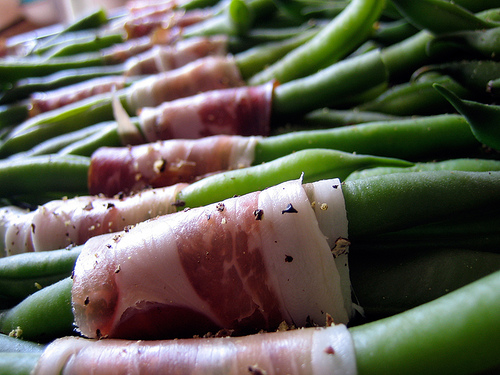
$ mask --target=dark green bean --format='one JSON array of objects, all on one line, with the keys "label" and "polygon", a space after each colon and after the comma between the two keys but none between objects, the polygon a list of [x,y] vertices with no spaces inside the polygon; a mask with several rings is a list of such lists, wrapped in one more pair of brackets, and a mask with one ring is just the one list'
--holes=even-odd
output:
[{"label": "dark green bean", "polygon": [[[393,86],[375,98],[356,106],[356,109],[360,111],[371,111],[400,116],[425,115],[433,115],[442,113],[453,112],[453,107],[437,93],[433,86],[436,83],[440,84],[453,90],[468,98],[474,95],[459,83],[449,76],[445,75],[432,75],[432,79],[422,79],[417,81],[401,83]],[[431,76],[431,73],[425,74]]]},{"label": "dark green bean", "polygon": [[58,152],[59,155],[78,155],[90,157],[94,151],[101,147],[117,147],[121,146],[125,143],[119,135],[117,123],[113,122],[102,124],[103,128],[84,139],[79,140],[65,147]]},{"label": "dark green bean", "polygon": [[95,52],[113,45],[124,42],[124,37],[120,34],[112,34],[110,35],[94,36],[86,40],[74,41],[55,47],[45,54],[43,58],[49,59],[81,54],[84,53]]},{"label": "dark green bean", "polygon": [[425,247],[425,243],[419,243],[422,247],[418,249],[414,248],[408,248],[403,241],[397,245],[384,248],[382,244],[373,250],[368,243],[362,244],[352,243],[350,247],[349,262],[351,280],[354,293],[359,304],[363,307],[364,318],[370,321],[388,317],[418,306],[431,301],[490,274],[500,269],[500,254],[487,252],[455,248],[441,248],[434,246],[430,249]]},{"label": "dark green bean", "polygon": [[498,126],[500,119],[500,105],[489,105],[468,100],[463,100],[455,93],[440,85],[435,85],[435,87],[467,120],[471,127],[472,132],[477,139],[486,145],[500,151],[500,127]]},{"label": "dark green bean", "polygon": [[422,0],[418,2],[410,0],[392,0],[399,11],[411,22],[420,29],[424,29],[436,34],[450,33],[458,31],[469,30],[479,30],[499,26],[493,22],[489,22],[477,17],[469,11],[457,5],[453,2],[442,0]]},{"label": "dark green bean", "polygon": [[350,331],[353,337],[359,375],[434,374],[476,374],[500,366],[498,354],[500,350],[500,314],[496,313],[500,307],[500,270],[435,300],[400,314],[374,322],[354,327]]}]

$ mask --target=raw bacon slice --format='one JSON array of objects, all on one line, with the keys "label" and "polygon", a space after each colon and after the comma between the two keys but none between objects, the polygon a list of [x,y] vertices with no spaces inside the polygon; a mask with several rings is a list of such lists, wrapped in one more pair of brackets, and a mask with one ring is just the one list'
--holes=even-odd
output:
[{"label": "raw bacon slice", "polygon": [[11,255],[31,251],[44,251],[64,248],[70,245],[81,245],[91,237],[106,233],[121,231],[126,227],[156,216],[171,213],[175,211],[174,203],[178,192],[187,185],[181,183],[167,188],[145,190],[140,193],[122,199],[118,197],[112,198],[106,198],[95,196],[80,197],[69,199],[52,201],[27,214],[16,216],[5,231],[5,248],[7,255]]},{"label": "raw bacon slice", "polygon": [[137,111],[142,108],[147,107],[155,107],[165,102],[184,97],[192,96],[205,91],[229,88],[233,87],[244,86],[244,81],[234,59],[229,56],[208,56],[186,64],[185,66],[166,72],[157,74],[134,83],[130,88],[127,98],[128,105],[133,111]]},{"label": "raw bacon slice", "polygon": [[128,76],[154,74],[178,68],[203,57],[214,55],[222,56],[227,55],[227,36],[214,36],[212,37],[195,37],[179,41],[171,45],[155,45],[149,50],[129,59],[125,64],[125,74]]},{"label": "raw bacon slice", "polygon": [[92,195],[103,194],[109,197],[119,193],[129,194],[150,187],[156,188],[171,185],[181,182],[188,183],[212,173],[250,166],[254,159],[255,146],[260,137],[247,137],[218,135],[194,140],[176,140],[158,141],[154,143],[127,147],[101,147],[92,154],[88,177],[89,191]]},{"label": "raw bacon slice", "polygon": [[[85,245],[74,269],[72,299],[76,326],[84,336],[91,338],[100,337],[138,339],[186,337],[227,329],[242,334],[274,330],[283,322],[300,327],[310,324],[324,324],[328,313],[336,323],[347,323],[352,311],[352,305],[344,303],[339,273],[325,236],[321,231],[313,209],[300,180],[294,180],[264,190],[203,207],[187,210],[140,223],[129,230],[116,234],[93,237]],[[331,188],[333,194],[342,199],[341,190]],[[336,238],[341,236],[331,232],[336,228],[330,228],[329,236]],[[345,210],[336,214],[346,216]],[[336,179],[333,184],[340,186],[340,182]]]},{"label": "raw bacon slice", "polygon": [[269,134],[273,91],[275,83],[271,82],[260,86],[247,86],[216,90],[212,90],[188,97],[166,102],[156,107],[145,107],[141,109],[139,116],[140,126],[143,134],[149,142],[178,138],[185,139],[193,139],[215,135],[240,135],[244,136],[259,135],[265,136]]},{"label": "raw bacon slice", "polygon": [[350,333],[345,325],[336,325],[323,328],[310,328],[259,334],[242,337],[203,338],[155,341],[133,341],[112,339],[95,341],[76,337],[67,337],[57,340],[48,346],[38,362],[33,375],[72,374],[112,375],[117,374],[227,374],[265,374],[286,375],[303,374],[326,375],[356,375],[357,371],[354,344]]}]

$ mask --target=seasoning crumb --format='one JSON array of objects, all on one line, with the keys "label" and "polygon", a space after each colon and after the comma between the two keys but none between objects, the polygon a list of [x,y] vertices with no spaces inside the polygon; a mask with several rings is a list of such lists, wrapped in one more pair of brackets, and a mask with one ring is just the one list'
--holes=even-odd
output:
[{"label": "seasoning crumb", "polygon": [[256,209],[253,213],[255,217],[255,220],[262,220],[263,214],[263,210],[261,209]]},{"label": "seasoning crumb", "polygon": [[282,214],[289,213],[298,213],[298,212],[293,206],[290,202],[287,207],[283,210],[282,209]]},{"label": "seasoning crumb", "polygon": [[285,255],[285,262],[289,263],[293,261],[293,257],[289,255]]}]

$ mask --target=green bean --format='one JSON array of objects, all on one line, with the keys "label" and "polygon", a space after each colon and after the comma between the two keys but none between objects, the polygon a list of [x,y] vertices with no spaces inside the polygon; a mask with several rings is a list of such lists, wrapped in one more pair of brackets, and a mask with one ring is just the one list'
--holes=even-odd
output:
[{"label": "green bean", "polygon": [[498,354],[500,350],[500,317],[498,313],[500,306],[500,270],[433,301],[389,318],[351,328],[356,354],[358,373],[361,375],[390,374],[473,374],[499,366]]},{"label": "green bean", "polygon": [[6,353],[0,353],[0,367],[4,374],[13,375],[30,375],[40,357],[40,353],[23,353],[25,352],[15,353],[8,352]]},{"label": "green bean", "polygon": [[288,82],[314,73],[320,69],[332,64],[344,57],[356,47],[366,40],[373,30],[373,24],[379,17],[386,1],[376,0],[355,0],[350,2],[348,6],[313,38],[288,54],[276,63],[250,79],[250,84],[259,84],[274,79],[282,83]]},{"label": "green bean", "polygon": [[86,40],[74,41],[54,47],[53,49],[49,50],[49,53],[45,54],[44,58],[48,59],[74,55],[78,55],[84,53],[95,52],[107,47],[111,47],[112,45],[124,42],[124,37],[120,34],[112,34],[110,35],[94,36]]},{"label": "green bean", "polygon": [[12,103],[29,97],[29,95],[35,92],[44,92],[95,78],[111,75],[119,75],[123,74],[124,70],[123,66],[119,65],[113,66],[72,69],[59,71],[53,74],[42,77],[31,77],[20,80],[15,83],[5,91],[0,93],[0,104]]},{"label": "green bean", "polygon": [[77,31],[85,30],[94,29],[98,28],[104,25],[108,22],[108,17],[105,10],[101,8],[95,11],[85,15],[77,19],[68,25],[62,30],[51,37],[43,40],[31,51],[36,52],[37,48],[41,48],[45,46],[53,44],[62,37],[69,33]]},{"label": "green bean", "polygon": [[72,279],[68,277],[57,282],[34,293],[12,308],[0,313],[0,331],[13,336],[23,338],[31,341],[42,342],[47,342],[61,336],[69,335],[73,333],[73,316],[71,308],[71,295]]},{"label": "green bean", "polygon": [[451,159],[437,162],[417,163],[414,166],[406,168],[394,167],[379,167],[366,169],[354,172],[348,176],[346,180],[352,180],[384,174],[407,172],[411,172],[449,170],[472,171],[500,171],[500,160],[481,159],[463,158]]},{"label": "green bean", "polygon": [[349,222],[349,236],[354,238],[358,236],[364,236],[402,229],[432,221],[436,221],[471,210],[478,210],[500,204],[500,172],[429,171],[429,172],[398,173],[383,175],[348,181],[343,184],[343,190]]},{"label": "green bean", "polygon": [[435,84],[435,87],[467,120],[471,127],[472,132],[477,139],[486,145],[500,151],[500,128],[498,124],[500,120],[500,106],[491,104],[490,105],[462,99],[452,91],[440,85]]},{"label": "green bean", "polygon": [[87,189],[87,173],[90,163],[89,158],[81,156],[71,155],[66,156],[48,155],[44,155],[25,158],[0,161],[0,197],[10,197],[25,194],[34,194],[42,192],[72,192],[76,194],[86,193]]},{"label": "green bean", "polygon": [[0,129],[5,129],[17,125],[26,119],[29,115],[29,108],[27,104],[15,104],[17,105],[0,106]]},{"label": "green bean", "polygon": [[350,247],[349,264],[352,287],[358,303],[363,307],[364,318],[370,321],[388,317],[405,311],[431,301],[490,274],[500,269],[500,254],[487,252],[455,248],[441,248],[434,246],[430,249],[420,242],[421,248],[408,248],[404,242],[385,248],[381,243],[374,252],[368,243],[362,244],[353,243]]},{"label": "green bean", "polygon": [[453,2],[442,0],[424,0],[417,2],[409,0],[393,0],[393,2],[400,12],[411,22],[420,29],[425,29],[435,34],[449,33],[466,30],[480,30],[498,26],[493,22],[489,22],[477,17],[469,11],[457,5]]},{"label": "green bean", "polygon": [[387,70],[381,58],[380,50],[375,50],[362,55],[340,61],[314,74],[276,86],[273,101],[273,114],[278,115],[289,115],[299,112],[305,113],[318,108],[334,105],[336,101],[343,100],[348,96],[357,94],[387,82]]},{"label": "green bean", "polygon": [[[35,146],[40,142],[54,137],[63,134],[78,130],[101,122],[114,120],[112,105],[112,93],[105,93],[39,115],[21,124],[14,130],[0,147],[0,157],[6,157],[14,153],[25,151]],[[125,97],[122,90],[118,90],[117,97],[126,105]]]},{"label": "green bean", "polygon": [[253,191],[263,189],[287,180],[299,178],[302,172],[305,183],[327,178],[344,178],[355,170],[368,167],[375,164],[382,165],[393,165],[410,166],[412,163],[397,159],[373,157],[369,155],[351,154],[333,150],[311,149],[299,151],[263,164],[258,163],[252,167],[220,173],[203,179],[186,187],[179,193],[178,198],[183,205],[179,208],[200,206],[236,195],[241,195]]},{"label": "green bean", "polygon": [[[2,334],[0,334],[0,352],[5,353],[41,353],[45,348],[45,346],[40,344],[28,341],[22,340]],[[0,364],[0,368],[5,369],[1,363]]]},{"label": "green bean", "polygon": [[60,280],[70,276],[77,258],[81,251],[81,247],[76,247],[71,249],[63,249],[45,252],[26,253],[13,255],[5,258],[0,258],[0,295],[6,300],[17,302],[27,297],[31,294]]},{"label": "green bean", "polygon": [[412,25],[405,19],[398,19],[398,20],[386,22],[378,22],[378,23],[373,36],[372,35],[372,39],[386,46],[401,42],[412,36],[416,34],[419,30]]},{"label": "green bean", "polygon": [[94,151],[101,147],[107,146],[108,147],[118,147],[123,145],[123,141],[118,132],[118,125],[114,122],[108,122],[110,123],[105,123],[103,128],[84,139],[79,140],[72,143],[63,148],[58,151],[58,155],[78,155],[90,157]]},{"label": "green bean", "polygon": [[431,160],[445,157],[449,158],[453,155],[460,155],[464,157],[476,152],[481,145],[474,137],[467,122],[462,116],[447,114],[399,120],[375,122],[329,129],[314,130],[297,132],[265,138],[258,142],[256,147],[254,164],[272,160],[296,151],[308,148],[325,148],[371,155],[393,157],[413,161]]},{"label": "green bean", "polygon": [[411,228],[370,236],[353,238],[357,251],[362,252],[371,252],[375,254],[380,251],[404,251],[408,253],[420,252],[424,250],[457,248],[499,254],[500,234],[498,230],[500,223],[500,214],[493,209],[483,211],[467,213],[441,221],[422,224]]},{"label": "green bean", "polygon": [[434,89],[434,84],[438,83],[455,91],[466,97],[473,97],[472,93],[451,77],[446,75],[439,75],[429,79],[424,79],[413,82],[407,82],[395,85],[375,98],[356,106],[356,110],[379,112],[392,115],[403,116],[419,115],[420,116],[444,113],[453,111],[453,107]]},{"label": "green bean", "polygon": [[[21,153],[11,155],[9,159],[24,157],[30,157],[34,156],[58,153],[62,154],[66,154],[69,152],[61,152],[65,148],[73,145],[80,140],[87,141],[95,134],[100,132],[110,126],[108,122],[103,123],[100,123],[72,132],[60,135],[39,143],[29,150]],[[117,123],[112,122],[115,128]],[[79,155],[88,156],[83,154],[79,153]]]},{"label": "green bean", "polygon": [[359,124],[363,123],[379,121],[384,121],[403,120],[404,117],[386,114],[378,112],[360,111],[355,109],[343,110],[338,110],[326,108],[315,110],[305,115],[300,121],[303,124],[310,129],[330,128],[342,126]]},{"label": "green bean", "polygon": [[427,74],[430,72],[438,72],[450,77],[462,86],[474,93],[475,97],[487,99],[488,88],[488,84],[490,81],[500,77],[500,62],[489,60],[464,60],[460,61],[453,61],[439,64],[424,66],[415,73],[413,79],[417,79],[422,73]]},{"label": "green bean", "polygon": [[457,32],[443,35],[438,37],[429,44],[429,50],[432,54],[434,50],[442,48],[442,45],[451,45],[470,54],[476,54],[472,57],[481,58],[494,59],[500,52],[500,27],[490,29],[476,30]]}]

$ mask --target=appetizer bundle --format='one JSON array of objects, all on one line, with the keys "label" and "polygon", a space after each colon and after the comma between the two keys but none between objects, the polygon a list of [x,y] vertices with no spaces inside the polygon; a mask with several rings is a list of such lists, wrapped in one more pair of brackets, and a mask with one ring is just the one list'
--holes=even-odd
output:
[{"label": "appetizer bundle", "polygon": [[401,0],[297,1],[287,2],[266,0],[180,1],[159,0],[152,2],[131,1],[110,15],[100,10],[70,24],[6,40],[0,62],[0,194],[3,202],[0,208],[0,369],[8,374],[105,373],[331,373],[340,374],[469,373],[498,370],[500,323],[499,269],[500,145],[498,93],[500,70],[497,59],[500,11],[492,1]]}]

